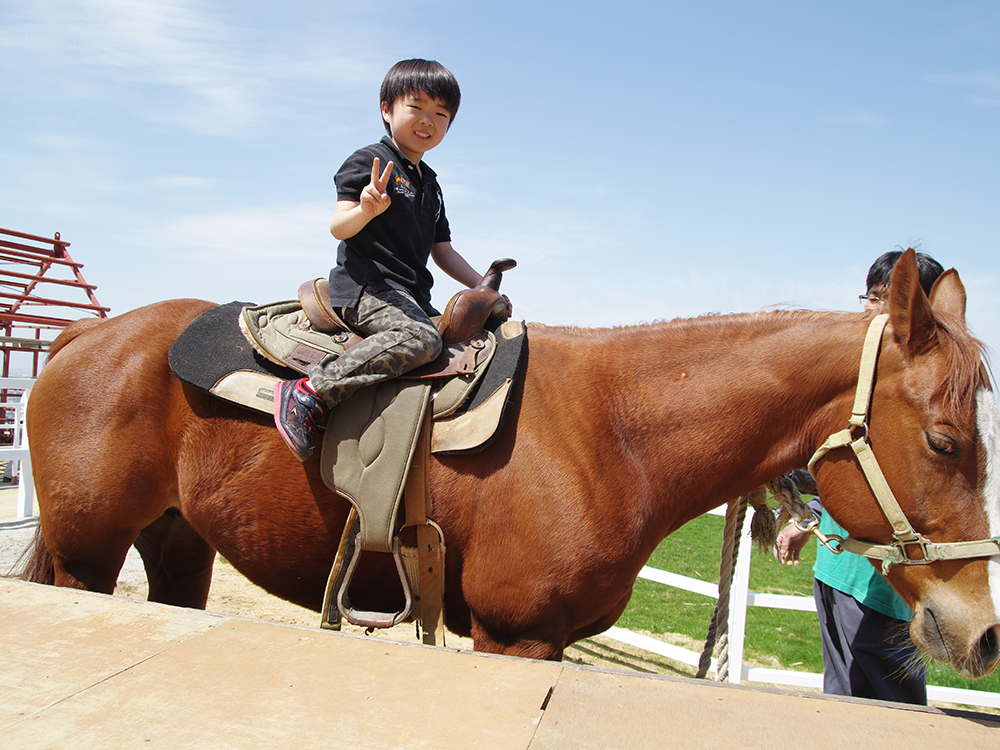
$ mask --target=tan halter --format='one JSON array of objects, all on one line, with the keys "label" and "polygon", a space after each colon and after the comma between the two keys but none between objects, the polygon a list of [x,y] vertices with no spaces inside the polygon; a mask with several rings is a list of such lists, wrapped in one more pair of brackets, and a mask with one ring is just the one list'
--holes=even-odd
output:
[{"label": "tan halter", "polygon": [[[889,319],[888,314],[880,314],[872,320],[865,339],[852,414],[847,428],[831,435],[809,460],[808,469],[815,477],[814,466],[831,449],[849,446],[854,452],[870,487],[893,531],[893,542],[887,545],[865,542],[850,537],[826,536],[818,532],[818,522],[813,522],[804,528],[816,534],[819,540],[837,555],[845,550],[871,558],[882,560],[883,574],[894,564],[927,564],[940,560],[986,557],[1000,554],[1000,537],[975,541],[936,543],[916,532],[903,513],[887,482],[868,441],[867,415],[871,405],[871,398],[878,356],[884,331]],[[858,438],[854,437],[856,431],[860,432]]]}]

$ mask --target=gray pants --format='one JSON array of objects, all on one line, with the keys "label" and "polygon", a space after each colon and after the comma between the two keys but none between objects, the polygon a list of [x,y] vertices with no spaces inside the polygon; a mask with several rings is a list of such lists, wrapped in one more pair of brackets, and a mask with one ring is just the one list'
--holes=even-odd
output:
[{"label": "gray pants", "polygon": [[310,384],[329,406],[334,406],[362,387],[393,378],[434,360],[442,351],[442,341],[435,325],[409,294],[392,288],[375,290],[366,288],[363,292],[357,308],[344,308],[339,311],[343,320],[360,336],[366,337],[364,341],[341,354],[329,355],[309,369]]},{"label": "gray pants", "polygon": [[824,693],[923,705],[927,704],[925,667],[908,633],[908,623],[885,615],[862,604],[853,597],[814,579],[814,594],[817,606],[822,640],[824,671]]}]

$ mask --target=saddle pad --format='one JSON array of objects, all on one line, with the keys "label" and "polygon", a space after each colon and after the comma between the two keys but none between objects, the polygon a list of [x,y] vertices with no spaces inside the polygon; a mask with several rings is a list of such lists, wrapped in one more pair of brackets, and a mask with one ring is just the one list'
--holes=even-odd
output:
[{"label": "saddle pad", "polygon": [[431,384],[418,381],[390,380],[361,389],[331,411],[325,432],[321,461],[321,475],[326,485],[350,500],[359,513],[362,550],[391,552],[396,529],[398,509],[421,427],[429,405]]},{"label": "saddle pad", "polygon": [[435,411],[432,429],[431,452],[437,454],[451,454],[480,451],[490,445],[504,423],[510,398],[511,386],[517,379],[521,369],[527,342],[527,334],[524,324],[519,321],[507,321],[499,326],[495,334],[496,350],[485,373],[475,384],[474,390],[455,407],[442,415]]},{"label": "saddle pad", "polygon": [[[179,379],[197,389],[227,401],[267,414],[273,414],[273,387],[280,380],[295,379],[301,375],[292,368],[278,364],[261,354],[246,337],[245,317],[248,311],[267,309],[272,315],[281,306],[298,306],[295,302],[255,307],[237,301],[210,309],[197,318],[177,339],[169,350],[169,362],[172,370]],[[494,334],[485,332],[480,335],[481,344],[471,343],[476,353],[474,370],[434,381],[434,418],[438,419],[455,412],[470,395],[486,372],[497,346]],[[449,347],[455,350],[453,357],[462,356],[469,343]]]},{"label": "saddle pad", "polygon": [[248,303],[235,301],[209,309],[192,322],[171,345],[168,355],[170,368],[180,380],[202,391],[266,413],[273,413],[273,385],[276,381],[296,378],[296,372],[268,360],[258,354],[240,331],[238,324],[240,312]]}]

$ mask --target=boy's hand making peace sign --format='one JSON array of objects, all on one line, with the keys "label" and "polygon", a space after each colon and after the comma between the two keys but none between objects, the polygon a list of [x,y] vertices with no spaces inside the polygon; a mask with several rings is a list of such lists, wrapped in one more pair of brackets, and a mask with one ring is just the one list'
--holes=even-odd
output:
[{"label": "boy's hand making peace sign", "polygon": [[391,200],[386,190],[394,163],[389,161],[380,176],[379,172],[380,162],[379,157],[374,157],[371,176],[371,181],[363,190],[361,196],[361,206],[363,214],[369,218],[373,218],[381,214],[390,206]]},{"label": "boy's hand making peace sign", "polygon": [[342,200],[337,203],[329,230],[337,240],[345,240],[355,235],[371,220],[383,213],[392,204],[387,189],[394,163],[390,160],[380,174],[380,159],[374,156],[370,182],[362,190],[359,202]]}]

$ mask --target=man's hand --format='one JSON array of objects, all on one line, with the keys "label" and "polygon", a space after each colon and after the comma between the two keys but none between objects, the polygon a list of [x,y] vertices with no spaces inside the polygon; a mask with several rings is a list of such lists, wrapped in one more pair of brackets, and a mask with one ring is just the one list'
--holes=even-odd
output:
[{"label": "man's hand", "polygon": [[379,157],[375,157],[372,166],[371,181],[362,191],[360,203],[363,215],[369,219],[379,215],[385,211],[392,202],[386,190],[394,163],[390,160],[380,175],[379,171],[380,163]]},{"label": "man's hand", "polygon": [[809,540],[811,533],[800,530],[794,523],[785,526],[778,535],[774,549],[774,555],[780,564],[787,565],[798,565],[800,561],[800,551]]}]

